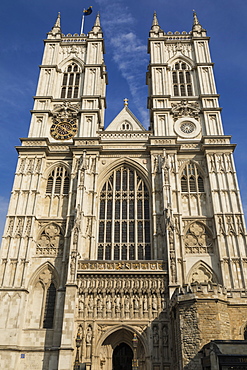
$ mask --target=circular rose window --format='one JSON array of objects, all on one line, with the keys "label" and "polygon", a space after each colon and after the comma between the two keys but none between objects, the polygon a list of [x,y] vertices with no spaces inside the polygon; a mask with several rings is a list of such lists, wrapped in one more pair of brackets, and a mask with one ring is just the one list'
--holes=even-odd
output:
[{"label": "circular rose window", "polygon": [[192,133],[196,128],[195,124],[192,122],[188,122],[190,121],[181,123],[180,130],[181,128],[181,131],[187,134]]},{"label": "circular rose window", "polygon": [[174,130],[178,136],[179,136],[186,139],[195,138],[198,136],[201,131],[201,126],[199,122],[195,119],[190,117],[185,117],[177,120],[174,125]]}]

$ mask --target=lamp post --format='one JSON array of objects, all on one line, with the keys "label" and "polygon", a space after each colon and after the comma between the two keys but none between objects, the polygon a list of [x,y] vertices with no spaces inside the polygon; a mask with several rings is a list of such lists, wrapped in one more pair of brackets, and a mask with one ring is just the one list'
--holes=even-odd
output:
[{"label": "lamp post", "polygon": [[135,333],[132,340],[133,346],[133,355],[132,366],[133,370],[138,370],[138,365],[137,354],[137,350],[138,340],[136,335]]},{"label": "lamp post", "polygon": [[79,360],[79,349],[81,345],[82,341],[82,339],[80,333],[78,333],[76,339],[76,356],[74,366],[74,370],[78,370],[80,365]]}]

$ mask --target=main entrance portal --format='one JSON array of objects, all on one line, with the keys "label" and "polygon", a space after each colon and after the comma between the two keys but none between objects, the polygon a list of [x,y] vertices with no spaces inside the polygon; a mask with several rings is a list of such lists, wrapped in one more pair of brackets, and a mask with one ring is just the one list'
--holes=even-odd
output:
[{"label": "main entrance portal", "polygon": [[113,370],[132,370],[133,351],[132,350],[129,345],[128,345],[125,343],[121,343],[114,349],[113,354]]}]

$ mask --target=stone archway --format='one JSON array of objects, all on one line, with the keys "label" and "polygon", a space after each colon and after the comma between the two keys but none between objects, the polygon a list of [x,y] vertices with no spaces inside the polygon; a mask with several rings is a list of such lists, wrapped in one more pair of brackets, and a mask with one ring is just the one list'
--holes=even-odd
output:
[{"label": "stone archway", "polygon": [[[133,341],[134,333],[131,329],[125,328],[119,328],[116,331],[109,333],[109,335],[105,337],[99,349],[99,355],[100,369],[105,370],[132,370],[133,348]],[[146,363],[146,359],[147,355],[144,347],[143,338],[137,335],[138,339],[137,352],[137,357],[139,365],[138,370],[145,370],[149,369]],[[120,364],[117,364],[116,360],[121,361]],[[122,362],[122,368],[120,365]]]}]

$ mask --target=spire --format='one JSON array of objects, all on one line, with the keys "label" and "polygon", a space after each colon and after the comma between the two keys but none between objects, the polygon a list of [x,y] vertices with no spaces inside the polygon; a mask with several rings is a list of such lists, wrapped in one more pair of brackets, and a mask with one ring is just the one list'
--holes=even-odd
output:
[{"label": "spire", "polygon": [[194,21],[193,26],[198,25],[200,25],[200,23],[199,23],[197,15],[195,10],[193,10],[193,15]]},{"label": "spire", "polygon": [[100,13],[98,12],[96,17],[94,25],[92,29],[93,34],[94,33],[98,33],[102,31],[100,21]]},{"label": "spire", "polygon": [[51,31],[52,34],[61,33],[60,14],[60,12],[58,12],[58,15],[55,23]]},{"label": "spire", "polygon": [[158,21],[156,11],[154,11],[153,20],[151,30],[152,31],[156,33],[158,33],[160,30],[159,22]]},{"label": "spire", "polygon": [[101,27],[100,22],[100,13],[98,12],[95,20],[94,27]]},{"label": "spire", "polygon": [[157,17],[156,11],[154,11],[153,20],[152,27],[155,26],[159,26],[158,20]]},{"label": "spire", "polygon": [[192,31],[194,36],[202,35],[202,32],[204,37],[206,34],[206,30],[204,29],[203,28],[199,21],[195,10],[193,10],[193,24]]}]

